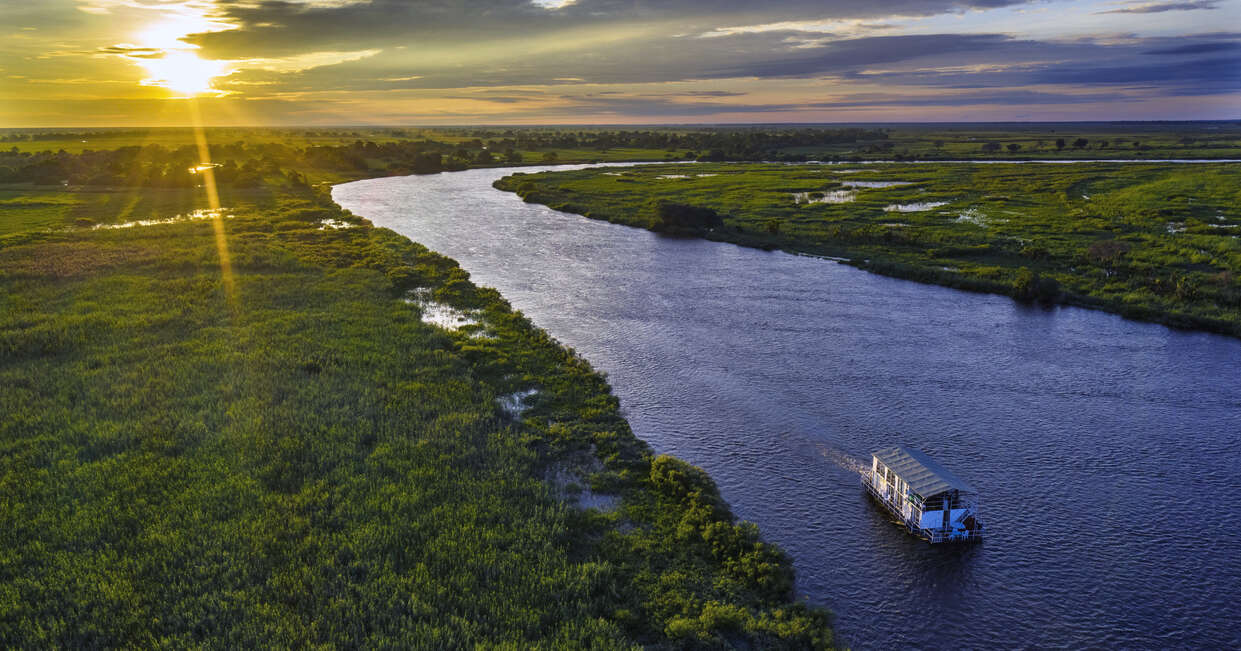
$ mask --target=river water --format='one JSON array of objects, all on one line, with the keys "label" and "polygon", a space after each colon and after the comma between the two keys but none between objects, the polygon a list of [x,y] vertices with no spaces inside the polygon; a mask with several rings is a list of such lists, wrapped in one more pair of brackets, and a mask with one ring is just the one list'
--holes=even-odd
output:
[{"label": "river water", "polygon": [[[530,319],[605,371],[636,434],[653,447],[708,469],[739,517],[752,521],[796,561],[798,595],[834,611],[839,639],[856,648],[1127,648],[1241,648],[1241,340],[1176,330],[1082,309],[1025,307],[1011,300],[877,276],[835,262],[691,239],[677,239],[550,210],[490,188],[494,180],[514,170],[484,169],[438,175],[374,179],[336,186],[333,195],[342,206],[459,261],[478,284],[495,287]],[[864,494],[857,471],[872,451],[899,443],[922,449],[979,489],[989,538],[977,546],[930,546],[889,522]]]}]

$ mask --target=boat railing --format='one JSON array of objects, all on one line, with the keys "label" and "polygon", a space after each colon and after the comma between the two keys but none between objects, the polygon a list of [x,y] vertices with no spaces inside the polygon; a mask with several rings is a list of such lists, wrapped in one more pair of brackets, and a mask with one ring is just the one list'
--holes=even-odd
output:
[{"label": "boat railing", "polygon": [[912,533],[932,543],[951,542],[980,542],[985,532],[984,526],[976,520],[974,527],[969,529],[952,527],[942,528],[923,528],[913,521],[903,517],[898,501],[891,499],[876,488],[869,473],[862,475],[862,482],[872,496],[887,507],[890,513],[900,519],[902,524]]}]

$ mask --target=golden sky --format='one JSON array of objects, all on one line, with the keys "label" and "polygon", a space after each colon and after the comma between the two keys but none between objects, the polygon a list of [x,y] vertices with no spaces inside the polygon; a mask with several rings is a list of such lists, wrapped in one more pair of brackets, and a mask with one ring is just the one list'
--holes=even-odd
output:
[{"label": "golden sky", "polygon": [[0,127],[184,125],[183,97],[197,96],[209,125],[497,124],[1222,119],[1241,118],[1241,0],[1087,1],[1039,0],[771,0],[761,3],[732,0],[428,0],[0,0]]}]

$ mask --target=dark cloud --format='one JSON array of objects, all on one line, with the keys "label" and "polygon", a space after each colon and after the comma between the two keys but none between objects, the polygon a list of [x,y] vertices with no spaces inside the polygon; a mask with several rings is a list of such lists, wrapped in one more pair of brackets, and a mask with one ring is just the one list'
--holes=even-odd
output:
[{"label": "dark cloud", "polygon": [[155,59],[162,58],[165,54],[164,50],[157,48],[149,48],[124,45],[116,45],[100,48],[93,53],[97,54],[102,54],[120,56],[124,56],[132,58]]},{"label": "dark cloud", "polygon": [[1150,84],[1171,89],[1181,89],[1188,87],[1201,94],[1214,94],[1241,90],[1241,68],[1233,57],[1186,61],[1182,60],[1152,65],[1093,65],[1080,63],[1048,67],[1035,72],[1031,77],[1034,83],[1088,85],[1096,86]]},{"label": "dark cloud", "polygon": [[1186,0],[1177,2],[1160,2],[1136,5],[1098,13],[1111,14],[1119,14],[1123,13],[1138,14],[1160,13],[1174,11],[1211,10],[1218,8],[1219,0]]},{"label": "dark cloud", "polygon": [[920,107],[945,107],[991,105],[1056,105],[1111,102],[1117,100],[1114,93],[1084,93],[1080,94],[1021,90],[998,90],[994,91],[961,93],[939,93],[933,96],[912,97],[906,94],[884,93],[853,95],[842,101],[813,103],[806,107],[819,109],[915,106]]},{"label": "dark cloud", "polygon": [[[987,52],[994,52],[1023,46],[1006,35],[995,34],[932,34],[925,35],[883,36],[834,41],[812,48],[797,48],[782,52],[778,50],[764,57],[718,64],[707,64],[701,76],[717,78],[741,77],[787,78],[810,77],[842,72],[861,66],[871,66],[927,58],[960,57]],[[771,37],[780,38],[781,33],[769,33]]]},{"label": "dark cloud", "polygon": [[1204,54],[1237,49],[1241,48],[1241,43],[1235,42],[1209,42],[1207,43],[1199,43],[1146,51],[1142,54],[1153,55],[1183,55]]},{"label": "dark cloud", "polygon": [[[239,29],[191,36],[207,56],[223,58],[284,57],[312,52],[382,50],[377,56],[299,70],[276,71],[246,68],[217,84],[244,94],[254,89],[270,90],[273,97],[322,92],[401,92],[413,97],[471,101],[513,108],[514,116],[532,107],[581,115],[680,116],[901,106],[1006,106],[1098,103],[1124,97],[1208,96],[1238,92],[1240,67],[1225,55],[1241,47],[1241,34],[1208,34],[1112,40],[1039,40],[998,33],[892,35],[888,30],[870,32],[856,25],[888,26],[881,21],[894,15],[923,15],[1013,4],[1019,0],[844,0],[840,2],[789,0],[759,4],[737,0],[672,0],[665,2],[622,0],[582,0],[560,9],[546,9],[526,0],[405,1],[383,0],[335,6],[273,0],[225,0],[221,10]],[[718,88],[732,79],[775,80],[820,80],[846,99],[826,104],[778,102],[768,106],[737,99],[746,93]],[[582,85],[641,85],[667,82],[698,84],[706,89],[664,94],[608,91],[573,92]],[[797,29],[797,21],[848,18],[863,35],[852,36]],[[1214,8],[1214,0],[1127,6],[1116,12],[1135,13]],[[906,93],[859,95],[848,90],[850,82],[868,92],[875,87],[904,88]],[[746,25],[768,25],[762,29],[734,29]]]},{"label": "dark cloud", "polygon": [[573,98],[559,105],[556,110],[564,114],[574,114],[609,115],[633,117],[657,117],[680,116],[688,117],[751,113],[774,113],[794,111],[809,108],[808,104],[787,103],[747,104],[707,102],[679,101],[672,98],[656,98],[644,96],[631,97],[581,97]]},{"label": "dark cloud", "polygon": [[[1036,85],[1057,85],[1089,88],[1122,86],[1143,91],[1150,96],[1211,95],[1234,93],[1241,87],[1241,68],[1234,59],[1218,56],[1204,58],[1192,56],[1196,54],[1212,54],[1241,48],[1241,43],[1217,41],[1151,48],[1181,39],[1152,39],[1116,44],[1103,44],[1088,42],[1036,43],[1034,49],[997,51],[990,65],[974,70],[959,68],[940,70],[913,69],[883,72],[850,72],[845,77],[865,82],[957,90],[1018,87]],[[1152,62],[1146,54],[1185,55],[1175,59]],[[1041,52],[1043,56],[1034,56],[1034,51]]]},{"label": "dark cloud", "polygon": [[229,0],[218,4],[223,19],[235,25],[237,29],[192,35],[187,40],[203,47],[205,55],[215,58],[286,56],[313,48],[321,51],[355,49],[363,42],[368,47],[408,44],[418,46],[459,45],[464,48],[502,39],[533,40],[567,30],[635,26],[655,34],[695,33],[720,28],[787,21],[882,18],[894,15],[921,16],[1020,4],[1031,0],[889,0],[880,4],[869,0],[780,0],[758,3],[747,0],[670,0],[655,2],[636,2],[632,0],[580,0],[557,10],[545,8],[526,0],[426,0],[412,3],[406,0],[383,0],[335,6],[306,4],[281,0]]},{"label": "dark cloud", "polygon": [[[596,49],[593,56],[569,57],[549,55],[468,67],[452,65],[420,66],[415,71],[381,56],[291,73],[247,70],[220,81],[222,87],[246,92],[247,84],[260,83],[288,92],[343,91],[436,91],[472,88],[471,94],[453,93],[452,97],[501,104],[519,104],[522,100],[546,96],[515,93],[512,86],[569,89],[582,84],[637,84],[745,78],[764,79],[825,79],[825,83],[896,87],[914,89],[937,89],[956,101],[982,103],[989,92],[998,104],[1019,104],[1022,96],[1039,105],[1061,96],[1041,92],[1035,95],[1014,94],[1011,89],[1032,86],[1078,87],[1083,93],[1100,87],[1136,90],[1147,96],[1219,95],[1236,92],[1241,84],[1241,65],[1217,53],[1240,47],[1235,35],[1216,35],[1210,40],[1185,43],[1186,38],[1131,39],[1118,43],[1022,40],[999,34],[970,35],[942,34],[868,37],[827,42],[813,47],[791,47],[785,42],[793,32],[772,31],[707,38],[654,39],[631,51]],[[625,94],[637,106],[645,102],[686,104],[688,100],[722,100],[686,110],[706,110],[744,94],[733,90],[707,89],[635,97]],[[583,95],[561,90],[557,99],[584,102]],[[1152,62],[1149,53],[1179,54],[1172,58]],[[1065,103],[1078,103],[1079,93],[1064,94]],[[502,87],[487,95],[486,87]],[[610,91],[594,92],[601,99]],[[910,100],[911,107],[925,100]]]}]

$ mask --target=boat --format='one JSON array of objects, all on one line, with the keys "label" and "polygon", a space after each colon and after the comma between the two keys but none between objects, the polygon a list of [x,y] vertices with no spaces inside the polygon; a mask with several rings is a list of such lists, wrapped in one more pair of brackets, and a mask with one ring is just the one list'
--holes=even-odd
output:
[{"label": "boat", "polygon": [[978,515],[978,493],[969,485],[921,451],[905,447],[894,447],[872,453],[872,462],[869,472],[863,472],[862,481],[868,492],[882,507],[913,535],[932,543],[959,542],[971,543],[981,542],[985,529]]}]

